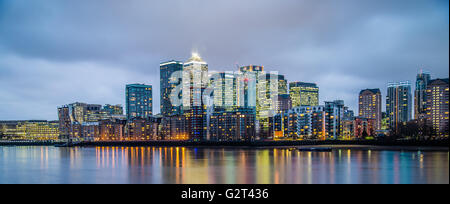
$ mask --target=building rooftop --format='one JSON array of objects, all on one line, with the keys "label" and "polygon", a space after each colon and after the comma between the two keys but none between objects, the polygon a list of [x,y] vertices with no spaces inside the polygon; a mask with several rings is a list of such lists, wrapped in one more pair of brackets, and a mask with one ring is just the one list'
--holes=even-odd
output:
[{"label": "building rooftop", "polygon": [[6,124],[21,123],[27,122],[30,123],[42,123],[49,122],[53,122],[55,121],[39,120],[2,120],[4,121],[0,121],[0,124]]},{"label": "building rooftop", "polygon": [[173,64],[181,64],[182,66],[183,63],[181,61],[171,60],[169,61],[168,61],[160,63],[160,66],[163,66]]},{"label": "building rooftop", "polygon": [[404,81],[402,82],[392,82],[388,83],[388,87],[392,87],[407,86],[411,86],[411,82],[409,81]]},{"label": "building rooftop", "polygon": [[440,79],[438,78],[439,79],[434,79],[429,82],[429,84],[435,83],[441,81],[446,83],[449,84],[449,78]]},{"label": "building rooftop", "polygon": [[205,61],[201,58],[199,54],[195,52],[193,52],[191,58],[190,57],[186,63],[197,62],[201,63],[205,63]]},{"label": "building rooftop", "polygon": [[246,66],[240,67],[240,71],[243,72],[263,72],[264,70],[264,66],[254,65],[250,65]]},{"label": "building rooftop", "polygon": [[139,84],[127,84],[126,87],[132,87],[147,88],[151,88],[152,86],[153,85]]},{"label": "building rooftop", "polygon": [[317,88],[317,84],[316,83],[300,82],[290,82],[289,85],[292,86],[302,86],[313,87]]},{"label": "building rooftop", "polygon": [[360,93],[360,95],[364,93],[362,92],[368,91],[373,92],[371,93],[376,94],[381,93],[380,89],[364,89],[366,90],[362,90]]}]

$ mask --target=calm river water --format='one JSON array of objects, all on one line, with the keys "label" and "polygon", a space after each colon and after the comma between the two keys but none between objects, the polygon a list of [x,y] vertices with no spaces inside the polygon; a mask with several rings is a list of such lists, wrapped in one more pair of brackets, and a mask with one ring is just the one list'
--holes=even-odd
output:
[{"label": "calm river water", "polygon": [[334,150],[330,153],[318,152],[306,152],[290,151],[285,148],[236,148],[140,147],[102,147],[72,148],[38,147],[0,147],[0,183],[127,183],[176,184],[276,184],[293,183],[297,184],[336,183],[381,183],[385,184],[436,183],[449,184],[449,151],[441,151],[423,152],[417,151],[396,151],[362,150],[343,148]]}]

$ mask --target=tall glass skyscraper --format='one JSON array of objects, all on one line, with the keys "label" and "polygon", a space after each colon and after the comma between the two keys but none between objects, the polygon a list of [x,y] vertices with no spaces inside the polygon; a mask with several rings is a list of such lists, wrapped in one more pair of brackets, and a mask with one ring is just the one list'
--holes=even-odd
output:
[{"label": "tall glass skyscraper", "polygon": [[319,87],[314,83],[295,82],[291,82],[289,85],[289,93],[291,97],[293,107],[308,106],[318,106],[319,104]]},{"label": "tall glass skyscraper", "polygon": [[[167,117],[167,116],[178,115],[182,114],[182,105],[178,104],[178,105],[171,103],[172,94],[176,94],[178,92],[174,89],[181,84],[182,73],[183,69],[183,62],[175,61],[171,60],[173,61],[165,62],[160,64],[160,80],[161,114]],[[182,94],[182,92],[180,89],[179,93]]]},{"label": "tall glass skyscraper", "polygon": [[249,66],[240,67],[240,73],[238,77],[237,92],[238,97],[237,102],[238,106],[248,108],[254,108],[256,111],[257,95],[257,84],[259,80],[259,76],[263,74],[265,68],[262,66],[249,65]]},{"label": "tall glass skyscraper", "polygon": [[263,138],[270,137],[269,122],[269,118],[274,116],[277,110],[279,104],[278,103],[279,96],[287,94],[287,82],[284,76],[273,73],[266,73],[263,66],[248,65],[250,66],[240,67],[241,77],[243,78],[238,79],[237,92],[238,97],[237,104],[246,108],[254,108],[256,112],[257,128],[258,135]]},{"label": "tall glass skyscraper", "polygon": [[213,87],[214,93],[214,108],[222,108],[228,110],[232,110],[237,108],[237,76],[232,73],[219,72],[211,74],[211,82]]},{"label": "tall glass skyscraper", "polygon": [[417,75],[416,80],[415,92],[414,101],[414,119],[420,119],[421,115],[423,118],[426,111],[427,96],[426,92],[427,86],[431,79],[431,76],[429,72],[420,71],[422,72]]},{"label": "tall glass skyscraper", "polygon": [[412,116],[412,103],[411,88],[411,84],[408,80],[404,82],[394,83],[388,83],[388,88],[386,102],[386,109],[388,116],[389,123],[391,128],[398,130],[398,123],[405,123],[411,120]]},{"label": "tall glass skyscraper", "polygon": [[127,119],[142,118],[151,118],[153,109],[152,87],[151,85],[139,84],[130,84],[126,86],[126,105]]},{"label": "tall glass skyscraper", "polygon": [[205,140],[207,137],[207,112],[206,105],[203,99],[204,99],[203,94],[207,87],[209,82],[208,69],[208,65],[198,54],[194,53],[188,61],[184,63],[183,68],[182,92],[183,110],[189,124],[189,139],[196,141]]},{"label": "tall glass skyscraper", "polygon": [[257,107],[256,105],[257,118],[273,116],[277,110],[278,103],[278,99],[280,95],[287,95],[287,82],[285,79],[284,75],[272,74],[266,73],[262,73],[259,77],[257,84]]}]

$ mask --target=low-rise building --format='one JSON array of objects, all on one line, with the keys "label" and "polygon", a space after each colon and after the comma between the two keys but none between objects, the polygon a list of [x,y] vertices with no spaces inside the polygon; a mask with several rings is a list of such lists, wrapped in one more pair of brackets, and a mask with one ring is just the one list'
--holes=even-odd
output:
[{"label": "low-rise building", "polygon": [[325,111],[324,106],[303,106],[301,107],[296,107],[290,110],[283,113],[279,114],[274,117],[274,123],[275,139],[314,139],[325,140]]},{"label": "low-rise building", "polygon": [[[158,118],[152,117],[148,118],[136,118],[128,121],[126,125],[126,137],[124,137],[125,140],[138,141],[144,141],[159,140],[160,138],[159,127],[162,121]],[[117,125],[114,131],[117,131],[118,128]]]},{"label": "low-rise building", "polygon": [[26,121],[0,121],[0,131],[4,138],[14,140],[57,140],[59,136],[59,121],[33,120],[28,120]]},{"label": "low-rise building", "polygon": [[342,123],[342,127],[343,131],[342,135],[342,139],[346,140],[365,139],[376,136],[376,120],[374,119],[365,118],[361,117],[354,117],[353,119],[349,120],[343,120]]},{"label": "low-rise building", "polygon": [[220,109],[214,111],[210,117],[210,121],[209,134],[210,140],[215,141],[251,141],[255,139],[256,135],[255,124],[256,116],[253,109],[239,109],[228,111],[224,109]]},{"label": "low-rise building", "polygon": [[105,105],[102,109],[101,105],[94,104],[78,103],[79,102],[58,107],[59,127],[60,137],[61,139],[84,140],[91,141],[96,140],[100,140],[100,128],[99,130],[100,121],[111,121],[124,120],[125,118],[122,107],[119,105],[111,106],[113,105]]}]

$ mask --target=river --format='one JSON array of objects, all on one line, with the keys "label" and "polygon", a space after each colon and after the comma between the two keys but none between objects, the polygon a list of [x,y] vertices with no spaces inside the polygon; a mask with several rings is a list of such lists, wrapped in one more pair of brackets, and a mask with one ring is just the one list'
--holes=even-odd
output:
[{"label": "river", "polygon": [[309,152],[291,151],[286,148],[220,148],[168,147],[88,147],[60,148],[43,146],[39,147],[0,147],[0,183],[7,184],[34,184],[38,183],[61,184],[107,184],[111,183],[124,184],[227,184],[422,184],[449,183],[449,150],[433,151],[421,151],[379,150],[368,147],[360,148],[354,148],[348,147],[336,148],[331,152]]}]

